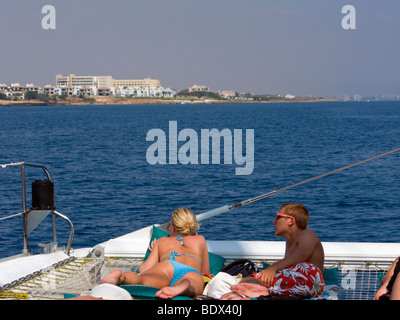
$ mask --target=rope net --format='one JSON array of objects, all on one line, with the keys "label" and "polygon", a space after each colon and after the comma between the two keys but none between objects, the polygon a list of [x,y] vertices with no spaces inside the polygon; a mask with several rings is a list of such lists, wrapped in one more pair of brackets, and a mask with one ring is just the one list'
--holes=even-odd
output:
[{"label": "rope net", "polygon": [[[128,271],[137,271],[143,260],[134,259],[118,258],[88,259],[90,258],[70,258],[45,269],[39,271],[17,280],[0,288],[0,300],[56,300],[63,299],[66,294],[79,295],[83,292],[90,290],[100,282],[98,281],[115,269],[121,269],[123,272]],[[352,264],[342,261],[338,261],[325,270],[333,270],[335,275],[334,286],[337,286],[337,299],[342,300],[373,300],[375,294],[381,286],[380,277],[384,275],[391,265],[386,264],[379,264],[369,261],[359,265]],[[258,262],[259,266],[266,260]]]},{"label": "rope net", "polygon": [[339,292],[338,296],[339,300],[373,300],[376,293],[381,286],[381,278],[391,266],[380,266],[370,261],[369,261],[360,266],[356,267],[344,262],[338,262],[337,269],[338,267],[338,280]]},{"label": "rope net", "polygon": [[112,270],[117,268],[126,271],[137,271],[143,260],[137,260],[106,258],[102,259],[76,258],[70,258],[45,269],[39,271],[17,280],[0,288],[0,299],[11,300],[40,300],[63,299],[65,294],[79,295],[83,292],[90,290],[97,285],[100,280]]}]

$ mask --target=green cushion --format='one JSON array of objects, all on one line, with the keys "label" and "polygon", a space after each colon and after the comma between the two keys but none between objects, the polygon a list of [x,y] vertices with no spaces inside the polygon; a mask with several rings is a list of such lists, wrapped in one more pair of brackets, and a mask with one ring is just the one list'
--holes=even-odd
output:
[{"label": "green cushion", "polygon": [[325,269],[323,273],[323,275],[324,281],[326,285],[338,285],[338,279],[337,272],[338,274],[338,269],[336,266],[335,268]]},{"label": "green cushion", "polygon": [[210,274],[215,275],[220,272],[223,268],[226,260],[225,258],[219,255],[209,252],[209,260]]},{"label": "green cushion", "polygon": [[[215,275],[223,269],[224,265],[226,259],[223,257],[219,255],[209,252],[209,256],[210,274]],[[169,233],[161,229],[154,225],[153,226],[153,230],[149,245],[154,239],[158,239],[164,237],[169,236]],[[145,260],[147,259],[150,254],[150,250],[148,248],[147,250],[144,259]]]}]

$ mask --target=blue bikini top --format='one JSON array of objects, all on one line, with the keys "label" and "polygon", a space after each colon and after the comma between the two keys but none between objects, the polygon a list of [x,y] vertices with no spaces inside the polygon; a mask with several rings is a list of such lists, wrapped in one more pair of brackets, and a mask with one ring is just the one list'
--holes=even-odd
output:
[{"label": "blue bikini top", "polygon": [[[180,253],[176,251],[171,251],[168,256],[168,260],[176,261],[175,260],[177,256],[180,256],[184,255],[188,256],[193,257],[197,259],[201,262],[202,262],[202,260],[196,256],[190,254],[186,254]],[[178,235],[176,238],[181,244],[183,247],[183,237],[182,235]]]}]

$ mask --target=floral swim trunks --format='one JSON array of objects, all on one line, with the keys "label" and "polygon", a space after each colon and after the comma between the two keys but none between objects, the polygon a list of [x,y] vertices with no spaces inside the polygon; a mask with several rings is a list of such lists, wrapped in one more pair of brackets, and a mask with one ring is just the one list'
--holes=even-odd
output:
[{"label": "floral swim trunks", "polygon": [[[273,285],[268,288],[269,294],[272,295],[282,297],[305,298],[313,298],[322,297],[325,284],[320,269],[314,265],[308,262],[304,262],[297,264],[278,271],[275,276]],[[259,274],[253,274],[254,278],[259,278]]]}]

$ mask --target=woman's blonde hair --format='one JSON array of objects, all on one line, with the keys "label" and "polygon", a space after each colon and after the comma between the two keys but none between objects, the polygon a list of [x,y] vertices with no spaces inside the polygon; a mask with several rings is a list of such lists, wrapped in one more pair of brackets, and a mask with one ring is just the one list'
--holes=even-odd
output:
[{"label": "woman's blonde hair", "polygon": [[200,226],[197,221],[195,214],[189,209],[185,208],[179,208],[173,212],[171,218],[171,222],[177,232],[181,234],[188,235],[194,235],[196,232],[200,227]]}]

